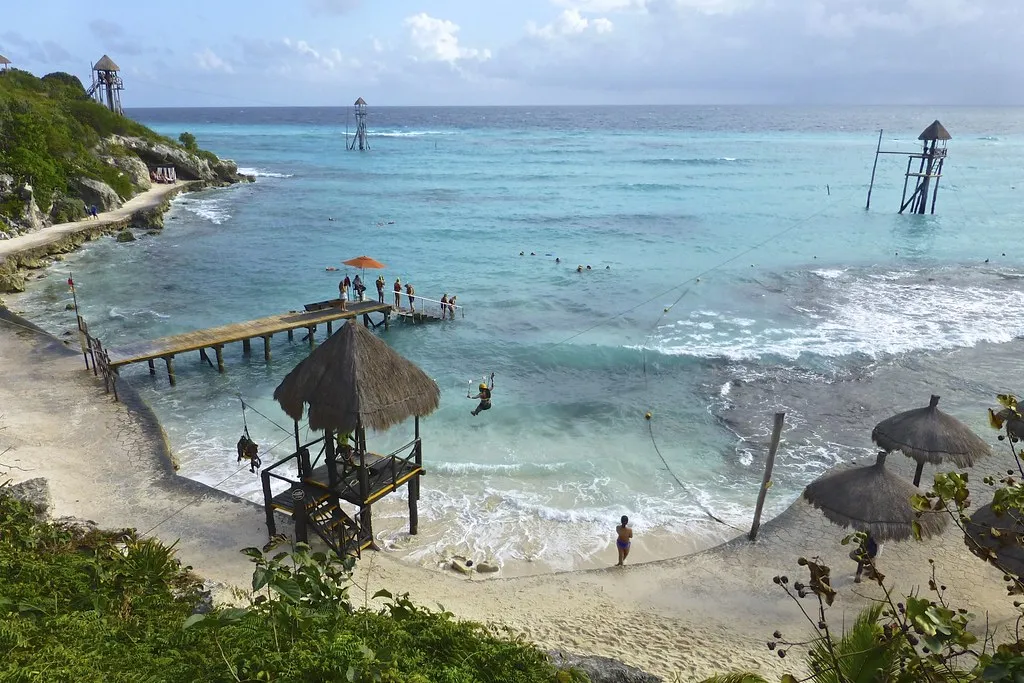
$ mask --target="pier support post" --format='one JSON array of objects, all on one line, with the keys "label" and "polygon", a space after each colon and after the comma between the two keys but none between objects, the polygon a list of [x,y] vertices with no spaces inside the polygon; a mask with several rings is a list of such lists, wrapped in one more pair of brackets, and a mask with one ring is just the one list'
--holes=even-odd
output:
[{"label": "pier support post", "polygon": [[243,349],[243,354],[248,356],[251,352],[251,339],[242,339]]},{"label": "pier support post", "polygon": [[156,373],[155,368],[155,364],[153,359],[151,359],[147,361],[150,376],[151,375],[155,375]]},{"label": "pier support post", "polygon": [[327,335],[328,337],[332,335],[333,333],[333,321],[327,321],[326,325],[327,327]]},{"label": "pier support post", "polygon": [[205,361],[211,367],[213,367],[213,364],[205,348],[200,348],[200,357],[201,361]]},{"label": "pier support post", "polygon": [[316,328],[315,326],[307,327],[308,331],[308,338],[309,344],[311,351],[315,346],[315,332]]},{"label": "pier support post", "polygon": [[387,309],[384,313],[384,319],[383,323],[384,323],[385,330],[388,330],[390,321],[391,313],[391,309]]},{"label": "pier support post", "polygon": [[418,531],[418,504],[417,504],[419,493],[419,474],[410,479],[408,495],[409,503],[409,531],[410,535],[417,535]]},{"label": "pier support post", "polygon": [[760,518],[767,493],[771,483],[771,477],[774,463],[784,423],[785,412],[776,412],[775,417],[769,452],[766,461],[765,470],[758,497],[751,529],[748,535],[748,540],[755,541],[760,525]]},{"label": "pier support post", "polygon": [[294,335],[294,330],[290,328],[287,332],[288,337],[288,341],[293,341]]},{"label": "pier support post", "polygon": [[368,314],[363,313],[363,320],[364,326],[368,329],[370,328],[371,322]]},{"label": "pier support post", "polygon": [[271,360],[271,350],[270,345],[271,335],[266,335],[263,337],[264,347],[264,353],[265,361],[269,363]]},{"label": "pier support post", "polygon": [[164,356],[169,382],[171,386],[175,386],[176,384],[173,361],[174,355],[169,356]]},{"label": "pier support post", "polygon": [[225,368],[224,367],[223,348],[222,344],[214,347],[217,362],[218,372],[223,373]]}]

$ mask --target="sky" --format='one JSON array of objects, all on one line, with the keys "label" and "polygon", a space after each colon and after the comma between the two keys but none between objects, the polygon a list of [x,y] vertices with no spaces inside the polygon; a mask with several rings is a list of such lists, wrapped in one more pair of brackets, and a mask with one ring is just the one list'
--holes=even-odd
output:
[{"label": "sky", "polygon": [[91,64],[107,53],[122,69],[125,107],[192,106],[348,106],[360,95],[372,105],[709,104],[907,104],[1024,105],[1024,0],[246,0],[173,0],[169,2],[126,0],[36,0],[5,3],[0,30],[0,52],[17,66],[39,75],[65,70],[88,82]]}]

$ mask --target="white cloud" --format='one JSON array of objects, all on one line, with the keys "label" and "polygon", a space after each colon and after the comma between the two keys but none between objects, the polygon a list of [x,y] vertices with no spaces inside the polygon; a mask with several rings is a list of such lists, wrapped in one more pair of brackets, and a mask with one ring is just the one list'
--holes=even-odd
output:
[{"label": "white cloud", "polygon": [[232,64],[223,59],[207,47],[203,51],[195,53],[194,57],[198,66],[205,71],[217,71],[229,74],[235,73]]},{"label": "white cloud", "polygon": [[482,50],[460,46],[457,34],[461,28],[452,21],[432,17],[422,12],[405,18],[404,23],[408,30],[410,43],[415,53],[413,57],[427,61],[445,62],[453,65],[462,60],[472,60],[483,61],[491,58],[491,52],[487,49]]},{"label": "white cloud", "polygon": [[288,49],[305,61],[328,71],[332,71],[342,67],[359,67],[359,61],[352,58],[348,58],[337,48],[330,48],[323,50],[318,50],[304,40],[293,41],[286,37],[282,42]]},{"label": "white cloud", "polygon": [[606,18],[589,19],[583,16],[578,9],[565,9],[552,23],[539,27],[532,21],[527,24],[527,34],[546,39],[552,39],[560,37],[578,35],[588,31],[592,31],[599,34],[608,33],[613,30],[613,23]]},{"label": "white cloud", "polygon": [[[634,12],[657,13],[667,10],[678,11],[689,11],[708,15],[732,13],[757,3],[766,4],[773,0],[552,0],[554,5],[567,8],[581,13],[598,14],[618,12]],[[941,0],[945,2],[961,2],[964,0]],[[920,0],[925,3],[930,0]]]}]

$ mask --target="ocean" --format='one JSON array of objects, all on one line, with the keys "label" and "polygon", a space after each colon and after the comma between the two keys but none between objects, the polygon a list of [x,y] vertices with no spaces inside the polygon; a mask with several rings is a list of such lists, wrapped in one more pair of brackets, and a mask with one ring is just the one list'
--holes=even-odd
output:
[{"label": "ocean", "polygon": [[[124,245],[107,238],[88,244],[9,302],[56,335],[75,326],[65,274],[73,271],[82,313],[107,346],[291,310],[336,295],[342,260],[366,253],[386,264],[385,279],[413,283],[420,298],[457,294],[465,316],[444,323],[394,326],[377,334],[434,378],[442,391],[441,407],[422,423],[426,469],[420,506],[421,535],[406,536],[402,493],[374,515],[380,544],[414,562],[437,567],[453,554],[496,560],[511,574],[613,564],[614,525],[626,513],[637,531],[633,560],[659,559],[707,547],[750,527],[775,411],[786,411],[786,427],[766,505],[766,518],[788,507],[808,482],[838,462],[873,456],[869,432],[877,421],[942,395],[942,407],[982,430],[993,393],[1017,389],[1005,378],[1019,367],[1024,314],[1024,260],[1016,233],[1024,216],[1024,110],[967,108],[628,107],[369,108],[369,152],[346,151],[346,136],[356,129],[348,108],[165,109],[128,112],[169,137],[190,130],[202,146],[235,161],[258,182],[178,197],[161,232]],[[122,373],[156,410],[182,468],[179,473],[253,500],[261,500],[260,479],[236,464],[235,445],[245,421],[268,464],[291,453],[290,422],[272,400],[273,389],[309,348],[281,335],[273,340],[273,362],[229,345],[224,376],[192,355],[176,360],[177,387],[137,366]],[[879,161],[871,211],[863,207],[880,127],[883,149],[914,151],[918,133],[937,117],[953,134],[934,216],[897,215],[906,162],[892,155]],[[475,417],[466,392],[494,372],[494,409]],[[368,437],[373,450],[387,452],[411,440],[411,423]]]}]

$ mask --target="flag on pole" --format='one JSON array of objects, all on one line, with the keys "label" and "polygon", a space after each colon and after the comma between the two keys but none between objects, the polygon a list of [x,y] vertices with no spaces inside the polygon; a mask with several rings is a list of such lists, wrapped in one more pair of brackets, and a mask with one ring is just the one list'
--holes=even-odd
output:
[{"label": "flag on pole", "polygon": [[70,276],[67,281],[68,287],[69,285],[70,290],[74,291],[75,287],[72,276],[71,278]]}]

